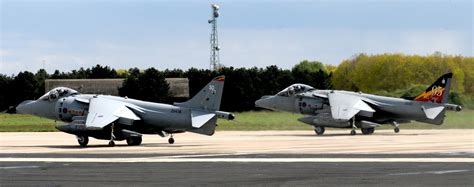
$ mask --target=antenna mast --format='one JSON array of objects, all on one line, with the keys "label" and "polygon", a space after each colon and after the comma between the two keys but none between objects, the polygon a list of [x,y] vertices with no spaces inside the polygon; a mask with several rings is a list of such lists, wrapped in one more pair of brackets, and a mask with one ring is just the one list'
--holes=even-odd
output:
[{"label": "antenna mast", "polygon": [[220,63],[219,52],[220,48],[218,44],[217,24],[217,19],[219,16],[219,6],[216,4],[211,4],[212,9],[213,11],[211,17],[208,21],[212,28],[210,36],[210,69],[214,71],[218,70],[220,65]]}]

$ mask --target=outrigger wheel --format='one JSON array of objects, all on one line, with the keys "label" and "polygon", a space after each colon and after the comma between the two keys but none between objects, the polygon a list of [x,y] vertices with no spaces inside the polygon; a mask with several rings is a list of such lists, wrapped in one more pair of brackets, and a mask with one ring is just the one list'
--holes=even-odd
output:
[{"label": "outrigger wheel", "polygon": [[174,138],[169,138],[168,141],[169,144],[174,144],[175,141]]},{"label": "outrigger wheel", "polygon": [[399,128],[399,124],[395,121],[393,121],[391,122],[392,126],[396,127],[394,128],[394,132],[396,133],[399,133],[400,129]]},{"label": "outrigger wheel", "polygon": [[175,141],[173,137],[173,134],[170,134],[170,138],[168,140],[169,145],[170,144],[174,144]]},{"label": "outrigger wheel", "polygon": [[356,124],[355,115],[352,119],[351,117],[350,123],[352,127],[352,129],[350,133],[352,135],[356,135],[356,128],[357,130]]},{"label": "outrigger wheel", "polygon": [[350,134],[352,135],[356,135],[356,131],[354,130],[355,129],[351,130]]},{"label": "outrigger wheel", "polygon": [[399,127],[395,127],[394,130],[395,133],[399,133],[400,130]]},{"label": "outrigger wheel", "polygon": [[110,140],[108,144],[111,148],[112,147],[115,146],[114,139],[115,139],[114,130],[114,123],[112,123],[111,126],[111,131]]}]

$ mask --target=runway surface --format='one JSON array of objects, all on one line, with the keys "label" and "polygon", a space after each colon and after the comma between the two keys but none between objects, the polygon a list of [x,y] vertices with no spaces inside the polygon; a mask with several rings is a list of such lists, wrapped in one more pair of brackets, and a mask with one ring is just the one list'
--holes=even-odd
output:
[{"label": "runway surface", "polygon": [[271,185],[288,186],[301,185],[308,186],[312,185],[333,186],[371,185],[398,186],[403,185],[418,186],[474,186],[474,130],[402,130],[398,135],[389,130],[379,131],[372,135],[348,135],[348,131],[332,130],[323,136],[315,136],[312,131],[227,131],[219,132],[210,137],[188,133],[175,135],[176,143],[172,145],[167,143],[167,139],[157,136],[145,135],[141,146],[126,146],[125,142],[117,142],[117,147],[107,147],[107,141],[91,139],[88,148],[79,148],[74,136],[63,133],[0,133],[0,186],[60,185],[106,185],[111,186],[150,185],[228,185],[232,186],[249,185]]}]

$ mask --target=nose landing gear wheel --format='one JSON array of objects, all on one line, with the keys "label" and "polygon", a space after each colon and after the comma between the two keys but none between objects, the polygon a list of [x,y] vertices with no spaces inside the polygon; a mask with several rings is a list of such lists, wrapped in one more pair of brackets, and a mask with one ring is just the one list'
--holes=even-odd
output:
[{"label": "nose landing gear wheel", "polygon": [[109,141],[108,145],[111,147],[114,147],[115,145],[114,141]]},{"label": "nose landing gear wheel", "polygon": [[77,138],[78,142],[81,147],[86,147],[89,141],[88,137],[86,136],[77,136]]}]

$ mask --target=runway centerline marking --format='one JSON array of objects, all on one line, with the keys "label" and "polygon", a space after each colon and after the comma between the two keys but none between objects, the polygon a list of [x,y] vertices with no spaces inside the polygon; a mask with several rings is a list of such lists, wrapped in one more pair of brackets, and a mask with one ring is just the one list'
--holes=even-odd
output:
[{"label": "runway centerline marking", "polygon": [[379,162],[379,163],[410,162],[425,163],[429,162],[446,163],[474,163],[474,158],[423,158],[176,158],[154,157],[126,158],[20,158],[4,157],[0,158],[0,162],[86,162],[109,163],[175,163],[198,162],[215,162],[238,163],[291,163],[295,162],[316,163],[345,163],[343,162],[354,163]]}]

